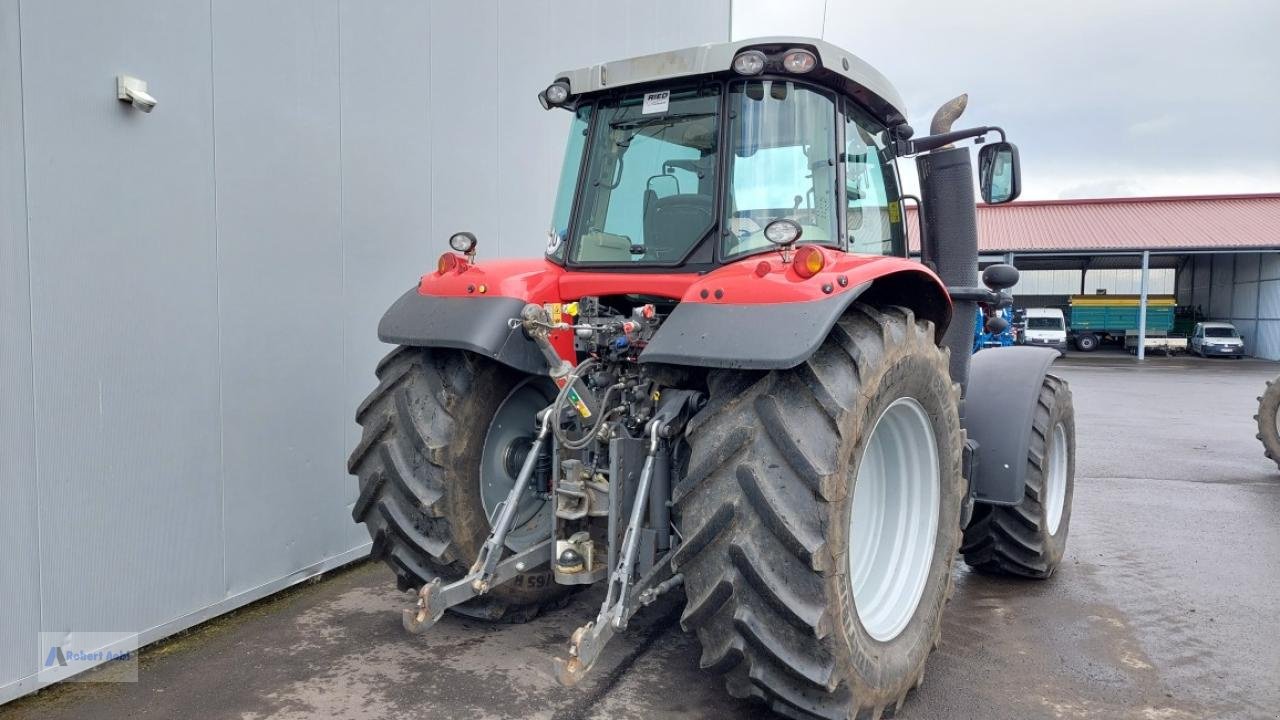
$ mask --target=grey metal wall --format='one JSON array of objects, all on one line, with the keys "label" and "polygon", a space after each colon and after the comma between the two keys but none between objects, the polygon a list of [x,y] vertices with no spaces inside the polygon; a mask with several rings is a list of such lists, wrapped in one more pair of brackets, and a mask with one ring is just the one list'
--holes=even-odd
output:
[{"label": "grey metal wall", "polygon": [[1198,306],[1210,320],[1233,322],[1244,339],[1247,353],[1256,357],[1280,361],[1280,253],[1212,254],[1192,255],[1178,271],[1178,304]]},{"label": "grey metal wall", "polygon": [[[541,111],[534,97],[557,70],[611,58],[727,39],[730,2],[489,2],[176,0],[0,0],[0,395],[0,702],[34,689],[38,631],[133,631],[148,642],[364,554],[368,538],[348,517],[356,492],[343,464],[357,437],[352,411],[372,385],[372,368],[384,349],[373,336],[379,315],[444,248],[449,231],[476,231],[483,256],[536,254],[542,248],[568,115]],[[145,116],[114,100],[114,76],[120,72],[145,78],[160,105]]]}]

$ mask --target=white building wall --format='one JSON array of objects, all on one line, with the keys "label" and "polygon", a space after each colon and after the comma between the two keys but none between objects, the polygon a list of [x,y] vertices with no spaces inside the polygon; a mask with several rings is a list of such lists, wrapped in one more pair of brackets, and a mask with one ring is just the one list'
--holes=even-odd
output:
[{"label": "white building wall", "polygon": [[[0,0],[0,407],[0,703],[35,689],[41,655],[37,632],[119,631],[137,633],[146,643],[366,553],[369,538],[349,517],[356,493],[344,459],[357,440],[353,409],[372,387],[375,362],[387,350],[374,337],[381,313],[445,250],[448,233],[466,228],[479,235],[481,257],[541,253],[569,115],[540,109],[535,96],[564,68],[728,38],[730,1],[553,1],[281,0],[267,5],[249,0]],[[118,72],[142,77],[160,104],[147,116],[114,99]]]},{"label": "white building wall", "polygon": [[[1014,295],[1073,295],[1081,293],[1081,271],[1070,269],[1060,270],[1032,270],[1020,272],[1019,283],[1012,288]],[[1140,270],[1115,269],[1093,269],[1085,274],[1084,293],[1091,294],[1103,291],[1109,294],[1138,294],[1141,286],[1141,274]],[[1160,268],[1149,270],[1149,294],[1173,294],[1175,285],[1175,270]]]}]

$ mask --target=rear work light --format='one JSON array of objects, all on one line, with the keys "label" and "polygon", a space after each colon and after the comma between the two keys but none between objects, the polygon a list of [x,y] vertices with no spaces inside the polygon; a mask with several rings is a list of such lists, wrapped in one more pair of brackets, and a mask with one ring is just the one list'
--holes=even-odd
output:
[{"label": "rear work light", "polygon": [[557,106],[563,104],[569,99],[570,91],[569,84],[562,82],[556,82],[549,86],[545,91],[545,96],[549,104],[553,106]]},{"label": "rear work light", "polygon": [[789,72],[797,74],[808,73],[816,67],[817,61],[813,53],[802,49],[796,49],[787,52],[783,57],[782,65]]},{"label": "rear work light", "polygon": [[456,233],[449,238],[449,245],[457,252],[470,255],[475,251],[477,244],[477,239],[474,234],[465,231]]},{"label": "rear work light", "polygon": [[818,247],[811,245],[805,245],[796,250],[793,263],[796,273],[803,278],[811,278],[825,267],[825,257]]},{"label": "rear work light", "polygon": [[732,65],[733,69],[738,73],[742,75],[756,75],[762,72],[765,66],[766,58],[762,52],[754,50],[750,50],[741,53],[734,58]]}]

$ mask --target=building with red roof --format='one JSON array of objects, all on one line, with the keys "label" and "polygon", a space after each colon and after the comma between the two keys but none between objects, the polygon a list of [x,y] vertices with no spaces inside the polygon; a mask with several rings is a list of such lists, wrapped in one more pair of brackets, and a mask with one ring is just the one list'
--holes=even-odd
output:
[{"label": "building with red roof", "polygon": [[[978,206],[979,247],[984,263],[1013,262],[1030,282],[1040,273],[1055,273],[1053,280],[1063,305],[1070,294],[1084,292],[1091,272],[1126,273],[1137,285],[1142,267],[1172,275],[1172,289],[1179,305],[1208,320],[1232,321],[1245,339],[1250,355],[1280,360],[1280,193],[1254,194],[1181,196],[1030,201]],[[908,233],[913,254],[918,253],[918,228],[916,208],[908,207]],[[1038,291],[1035,302],[1049,302],[1042,290]],[[1064,279],[1072,289],[1063,288]]]}]

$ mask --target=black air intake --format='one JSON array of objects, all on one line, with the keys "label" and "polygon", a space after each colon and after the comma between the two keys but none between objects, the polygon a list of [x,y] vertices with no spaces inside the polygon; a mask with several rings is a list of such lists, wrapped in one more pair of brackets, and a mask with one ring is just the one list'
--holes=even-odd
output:
[{"label": "black air intake", "polygon": [[[922,194],[921,222],[922,232],[921,258],[933,268],[947,287],[973,287],[978,285],[978,252],[973,172],[968,148],[937,149],[916,159]],[[969,366],[974,337],[976,302],[956,300],[951,322],[945,333],[943,343],[951,350],[950,369],[952,378],[963,387],[967,384]]]}]

